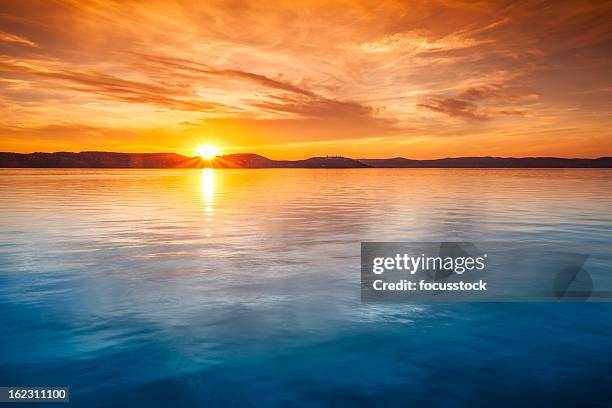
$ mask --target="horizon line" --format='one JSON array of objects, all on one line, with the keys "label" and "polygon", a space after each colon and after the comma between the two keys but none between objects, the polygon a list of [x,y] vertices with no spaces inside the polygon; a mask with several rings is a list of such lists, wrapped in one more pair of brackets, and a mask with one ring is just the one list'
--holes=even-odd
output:
[{"label": "horizon line", "polygon": [[552,159],[575,160],[594,160],[612,158],[612,156],[574,157],[548,156],[494,156],[490,155],[478,156],[468,156],[440,157],[432,159],[415,159],[402,156],[384,157],[364,157],[354,158],[346,156],[338,155],[312,156],[300,159],[272,159],[257,153],[251,152],[231,153],[215,156],[210,159],[205,159],[200,156],[189,156],[174,152],[126,152],[95,150],[84,150],[79,152],[69,151],[59,151],[51,152],[37,151],[26,153],[18,152],[0,151],[0,154],[17,154],[22,155],[67,153],[71,154],[92,153],[122,154],[145,155],[167,155],[171,154],[193,159],[199,158],[209,161],[219,158],[236,155],[254,155],[275,161],[295,161],[306,160],[316,158],[340,158],[354,160],[384,160],[401,159],[417,161],[428,161],[452,159],[471,159],[480,158],[503,159]]}]

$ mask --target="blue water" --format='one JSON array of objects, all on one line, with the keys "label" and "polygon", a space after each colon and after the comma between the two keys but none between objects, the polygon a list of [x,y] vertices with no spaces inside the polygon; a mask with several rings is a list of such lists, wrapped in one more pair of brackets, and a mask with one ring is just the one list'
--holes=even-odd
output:
[{"label": "blue water", "polygon": [[360,303],[360,241],[499,241],[581,245],[591,252],[586,268],[600,274],[612,271],[612,170],[376,169],[334,170],[279,169],[257,170],[46,170],[0,170],[0,386],[70,386],[72,406],[352,406],[363,404],[382,406],[610,406],[612,398],[612,303],[435,303],[365,304]]}]

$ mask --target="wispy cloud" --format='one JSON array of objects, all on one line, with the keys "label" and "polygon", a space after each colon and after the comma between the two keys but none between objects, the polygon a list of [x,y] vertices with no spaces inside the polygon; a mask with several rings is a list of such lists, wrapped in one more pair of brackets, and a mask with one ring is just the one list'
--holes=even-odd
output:
[{"label": "wispy cloud", "polygon": [[492,42],[494,40],[488,39],[484,39],[478,40],[472,37],[465,36],[459,33],[452,33],[441,38],[430,38],[426,34],[413,31],[408,31],[386,35],[376,40],[359,44],[353,46],[354,49],[368,53],[392,53],[413,54],[431,52],[458,50]]},{"label": "wispy cloud", "polygon": [[446,97],[430,97],[423,102],[418,104],[418,106],[424,108],[437,112],[445,114],[452,117],[457,117],[475,120],[485,120],[489,119],[488,115],[478,110],[475,104],[467,101]]},{"label": "wispy cloud", "polygon": [[39,46],[35,43],[24,37],[17,35],[8,33],[0,30],[0,42],[12,43],[29,47],[38,48]]},{"label": "wispy cloud", "polygon": [[67,89],[85,92],[95,95],[118,100],[124,102],[149,104],[172,109],[206,112],[215,111],[226,111],[224,105],[190,98],[188,90],[182,87],[169,85],[165,86],[131,80],[127,80],[110,75],[97,72],[83,72],[67,70],[58,70],[24,62],[8,59],[0,59],[0,68],[6,72],[24,74],[63,81],[67,84]]}]

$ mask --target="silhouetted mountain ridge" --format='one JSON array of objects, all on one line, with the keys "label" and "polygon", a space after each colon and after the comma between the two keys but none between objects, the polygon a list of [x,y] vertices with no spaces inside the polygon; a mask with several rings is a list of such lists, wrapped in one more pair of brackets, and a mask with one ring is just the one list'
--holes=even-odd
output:
[{"label": "silhouetted mountain ridge", "polygon": [[372,167],[389,168],[590,168],[594,167],[601,168],[607,168],[612,167],[612,157],[604,157],[593,159],[577,159],[546,157],[540,157],[510,158],[485,156],[486,157],[470,157],[448,158],[428,160],[413,160],[400,157],[388,159],[360,159],[358,160]]},{"label": "silhouetted mountain ridge", "polygon": [[361,168],[368,167],[391,168],[612,168],[612,157],[604,157],[593,159],[575,159],[548,157],[505,158],[499,157],[465,157],[428,160],[415,160],[398,157],[386,159],[354,159],[337,156],[313,157],[302,160],[273,160],[257,154],[251,153],[230,154],[216,157],[210,160],[205,160],[199,157],[189,157],[173,153],[127,153],[87,151],[79,153],[67,152],[43,153],[39,152],[27,154],[0,152],[0,167],[9,168],[201,168],[205,167],[222,168]]},{"label": "silhouetted mountain ridge", "polygon": [[188,168],[195,167],[195,159],[173,153],[126,153],[86,151],[81,153],[67,152],[43,153],[39,152],[29,154],[7,153],[0,153],[0,167],[21,167],[44,168]]}]

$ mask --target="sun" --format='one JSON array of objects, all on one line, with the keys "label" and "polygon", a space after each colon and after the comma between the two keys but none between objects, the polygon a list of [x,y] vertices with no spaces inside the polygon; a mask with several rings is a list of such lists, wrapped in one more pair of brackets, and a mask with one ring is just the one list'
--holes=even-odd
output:
[{"label": "sun", "polygon": [[202,145],[198,147],[197,146],[194,150],[196,151],[197,156],[201,157],[208,160],[213,158],[214,157],[219,155],[221,151],[217,146],[211,145]]}]

